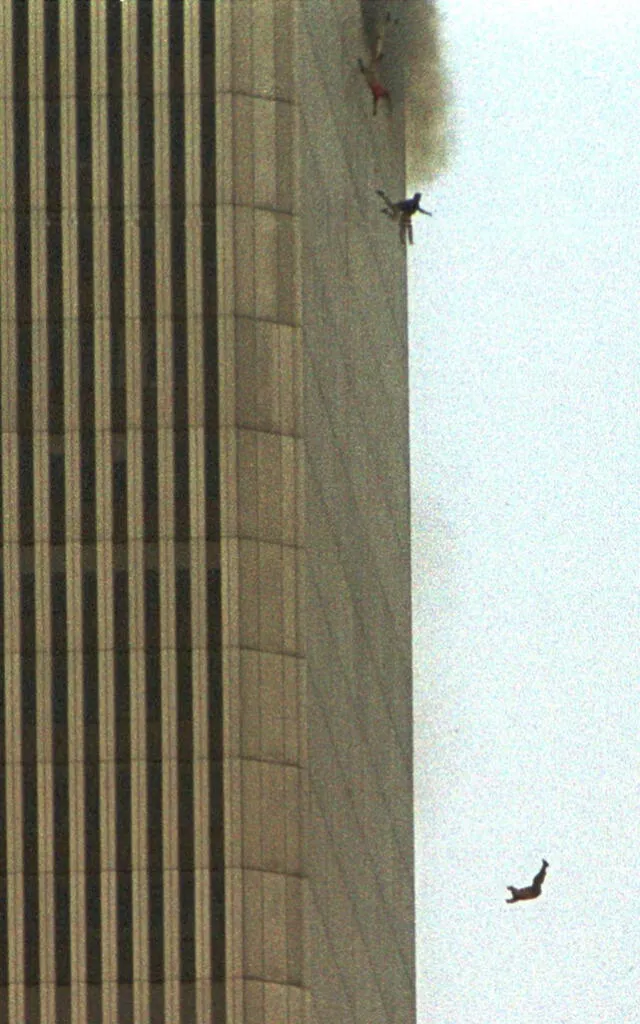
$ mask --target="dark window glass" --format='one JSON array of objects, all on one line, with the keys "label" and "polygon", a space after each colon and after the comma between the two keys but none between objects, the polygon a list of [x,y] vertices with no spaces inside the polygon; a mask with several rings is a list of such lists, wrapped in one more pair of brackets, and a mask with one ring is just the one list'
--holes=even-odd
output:
[{"label": "dark window glass", "polygon": [[149,851],[149,871],[162,872],[163,862],[162,839],[162,763],[158,761],[149,762],[147,778],[148,786],[148,829]]},{"label": "dark window glass", "polygon": [[109,241],[110,285],[109,301],[112,332],[111,364],[112,386],[112,414],[115,420],[114,427],[118,430],[124,429],[124,341],[125,319],[124,278],[122,271],[124,263],[123,141],[122,120],[122,57],[121,34],[122,5],[112,3],[107,6],[107,88],[108,110],[108,178],[109,184],[108,199],[110,224]]},{"label": "dark window glass", "polygon": [[90,981],[87,991],[87,1019],[90,1023],[94,1021],[98,1022],[102,1021],[102,988],[99,982],[91,983]]},{"label": "dark window glass", "polygon": [[140,95],[146,97],[152,97],[154,92],[153,84],[153,4],[139,4],[138,9],[138,66],[139,81],[138,86]]},{"label": "dark window glass", "polygon": [[19,483],[20,505],[20,540],[23,545],[31,545],[34,541],[34,513],[33,450],[33,437],[29,434],[21,434],[19,438]]},{"label": "dark window glass", "polygon": [[[145,424],[145,429],[152,431],[156,429],[156,410],[157,396],[155,390],[157,379],[157,353],[155,320],[149,319],[144,319],[141,324],[142,362],[142,379],[144,390],[144,405],[143,412]],[[150,313],[149,307],[145,306],[145,311],[148,318]]]},{"label": "dark window glass", "polygon": [[84,572],[83,577],[83,688],[85,735],[85,760],[97,765],[99,755],[98,728],[99,703],[98,680],[97,619],[97,581],[95,572]]},{"label": "dark window glass", "polygon": [[158,871],[151,871],[149,885],[149,927],[150,949],[150,981],[159,983],[164,977],[164,929],[163,896],[164,892],[163,875]]},{"label": "dark window glass", "polygon": [[130,870],[119,869],[117,880],[118,928],[118,981],[130,984],[133,980],[133,939],[132,916],[132,878]]},{"label": "dark window glass", "polygon": [[111,404],[112,428],[114,431],[123,432],[126,430],[127,420],[126,395],[126,388],[113,386],[111,392]]},{"label": "dark window glass", "polygon": [[[203,217],[214,225],[215,195],[215,81],[214,20],[213,3],[201,3],[200,36],[201,130],[202,187],[201,199],[203,210]],[[211,233],[207,232],[205,247],[209,245]],[[214,292],[215,289],[205,289],[205,292]],[[209,309],[204,315],[210,315]],[[215,241],[215,230],[212,237]]]},{"label": "dark window glass", "polygon": [[115,543],[127,543],[127,464],[125,459],[119,459],[113,463],[113,539]]},{"label": "dark window glass", "polygon": [[192,871],[194,866],[194,840],[193,833],[194,829],[193,808],[193,761],[181,761],[178,766],[179,776],[179,865],[181,871]]},{"label": "dark window glass", "polygon": [[68,764],[59,764],[54,767],[54,832],[55,854],[55,871],[68,876],[69,870],[69,801],[68,778]]},{"label": "dark window glass", "polygon": [[109,197],[110,211],[110,309],[112,332],[112,368],[113,380],[119,387],[124,386],[124,359],[123,348],[125,323],[124,278],[122,271],[124,264],[124,214],[122,208],[122,134],[121,116],[113,123],[109,122],[109,147],[110,181]]},{"label": "dark window glass", "polygon": [[[64,408],[64,349],[63,326],[62,322],[50,320],[48,325],[49,381],[49,431],[54,434],[63,434],[65,429]],[[62,303],[61,287],[62,261],[62,252],[55,253],[55,248],[49,238],[48,245],[48,257],[51,277],[55,273],[50,267],[55,257],[57,268],[55,272],[59,286],[59,294],[54,302],[53,284],[49,284],[50,315],[54,315],[54,310],[61,309]]]},{"label": "dark window glass", "polygon": [[186,430],[179,430],[174,433],[175,447],[175,462],[174,466],[175,484],[175,535],[177,541],[187,541],[190,536],[189,478],[189,447],[188,434]]},{"label": "dark window glass", "polygon": [[210,650],[208,659],[209,665],[209,744],[212,758],[222,758],[222,714],[221,683],[221,659],[219,651]]},{"label": "dark window glass", "polygon": [[154,569],[146,569],[145,574],[145,639],[147,648],[158,648],[160,644],[160,606],[159,573]]},{"label": "dark window glass", "polygon": [[35,727],[36,723],[36,710],[37,706],[36,695],[36,664],[35,653],[29,654],[25,653],[22,658],[21,667],[21,717],[23,726]]},{"label": "dark window glass", "polygon": [[191,648],[191,602],[190,579],[190,570],[185,568],[176,570],[176,644],[178,649]]},{"label": "dark window glass", "polygon": [[51,578],[52,635],[52,644],[54,651],[66,651],[67,645],[67,627],[66,576],[64,572],[53,572]]},{"label": "dark window glass", "polygon": [[125,762],[129,761],[131,753],[130,740],[130,688],[129,655],[128,649],[116,649],[114,653],[116,723],[116,760]]},{"label": "dark window glass", "polygon": [[35,764],[23,764],[22,776],[23,788],[23,832],[25,876],[24,881],[25,973],[26,985],[36,985],[39,981],[39,909],[38,876],[37,772]]},{"label": "dark window glass", "polygon": [[157,444],[158,440],[156,431],[145,431],[143,435],[143,494],[144,516],[144,536],[146,541],[158,540],[158,463]]},{"label": "dark window glass", "polygon": [[23,654],[31,654],[35,652],[35,578],[33,572],[22,572],[21,577],[21,605],[20,609],[21,647]]},{"label": "dark window glass", "polygon": [[[123,1022],[134,1022],[134,1011],[133,988],[130,978],[128,983],[123,982],[118,987],[118,1021]],[[155,1018],[149,1018],[153,1021]]]},{"label": "dark window glass", "polygon": [[[8,984],[8,925],[7,902],[8,898],[7,885],[6,864],[5,860],[5,870],[0,873],[0,988],[6,988]],[[4,794],[0,794],[0,827],[4,830],[5,823],[4,810]],[[3,833],[0,839],[0,847],[4,851],[6,841]]]},{"label": "dark window glass", "polygon": [[221,645],[221,606],[220,573],[219,569],[209,569],[207,572],[207,602],[208,632],[210,648],[219,650]]},{"label": "dark window glass", "polygon": [[[29,433],[33,430],[32,415],[32,346],[31,323],[18,323],[17,335],[18,385],[18,411],[19,429],[21,433]],[[31,316],[29,310],[27,315]]]},{"label": "dark window glass", "polygon": [[117,866],[118,942],[118,977],[121,982],[131,982],[133,978],[132,904],[131,871],[131,772],[129,763],[119,763],[116,770],[116,788],[117,844],[116,852]]},{"label": "dark window glass", "polygon": [[[85,318],[80,321],[79,326],[80,385],[83,402],[90,398],[90,416],[83,415],[83,426],[85,430],[94,430],[94,327],[92,321]],[[80,261],[82,264],[83,232],[82,227],[79,232],[80,246]],[[89,248],[92,243],[91,233],[84,226],[87,237],[85,241]],[[88,304],[92,303],[92,291],[83,298]],[[83,300],[81,291],[81,305]],[[89,283],[92,284],[92,277]]]},{"label": "dark window glass", "polygon": [[[85,653],[97,650],[97,577],[95,572],[89,571],[83,573],[83,648]],[[85,693],[85,702],[92,710],[95,706],[96,717],[88,716],[87,707],[85,707],[85,715],[88,721],[97,721],[97,685],[92,689],[96,690],[96,695]]]},{"label": "dark window glass", "polygon": [[147,648],[145,656],[146,682],[147,747],[147,757],[150,762],[160,761],[162,755],[161,732],[161,693],[160,670],[160,653],[158,649],[151,649]]},{"label": "dark window glass", "polygon": [[29,875],[38,875],[38,837],[37,804],[37,769],[35,764],[25,765],[23,767],[23,803],[24,855],[25,873]]},{"label": "dark window glass", "polygon": [[214,760],[212,755],[210,763],[210,805],[211,809],[210,832],[210,853],[213,865],[222,864],[223,853],[222,774],[221,761]]},{"label": "dark window glass", "polygon": [[[78,203],[81,210],[90,210],[92,201],[91,90],[91,70],[90,5],[80,4],[75,6],[76,62],[76,92],[78,179]],[[82,295],[87,296],[90,286],[90,274],[82,277],[85,288],[81,288],[81,318],[85,319],[90,315],[87,306],[83,310]],[[82,275],[83,263],[83,254],[81,249],[80,260],[80,269]],[[86,246],[82,246],[86,254]],[[88,268],[92,270],[92,262]]]},{"label": "dark window glass", "polygon": [[81,502],[82,524],[82,541],[87,542],[92,542],[96,540],[96,478],[95,455],[95,434],[91,432],[83,432],[81,436]]},{"label": "dark window glass", "polygon": [[28,41],[28,10],[24,4],[13,2],[13,61],[14,93],[15,99],[24,99],[29,96],[28,78],[29,64]]},{"label": "dark window glass", "polygon": [[211,412],[209,401],[211,394],[211,389],[207,388],[205,393],[206,405],[207,431],[205,439],[205,491],[206,511],[206,535],[208,540],[218,541],[220,534],[219,508],[220,500],[219,463],[219,437],[217,427],[217,394],[213,396],[216,406],[215,417]]},{"label": "dark window glass", "polygon": [[54,761],[59,764],[67,763],[68,756],[68,686],[67,655],[65,651],[53,652],[52,659],[52,713],[53,725]]},{"label": "dark window glass", "polygon": [[[112,431],[125,433],[126,427],[126,346],[124,316],[124,292],[121,297],[122,305],[118,305],[117,296],[112,293],[111,369],[111,401]],[[111,237],[112,251],[120,244],[124,247],[124,232],[121,237],[117,235],[116,226],[112,220],[112,233]],[[118,275],[124,286],[124,279],[121,271]],[[124,259],[124,252],[118,256],[119,261]]]},{"label": "dark window glass", "polygon": [[21,700],[22,719],[21,723],[22,759],[24,763],[35,764],[37,760],[36,713],[36,682],[37,678],[35,653],[29,654],[25,653],[22,657]]},{"label": "dark window glass", "polygon": [[[180,989],[180,1006],[181,1020],[184,1024],[197,1020],[197,1011],[196,988],[192,981],[188,981],[183,978],[183,983]],[[213,1009],[212,1020],[223,1022],[224,1018],[222,1015],[218,1015],[216,1009]]]},{"label": "dark window glass", "polygon": [[[30,164],[29,109],[29,101],[24,99],[18,100],[13,104],[14,120],[14,166],[15,178],[14,193],[16,209],[20,222],[16,225],[18,234],[26,241],[30,239],[30,226],[28,222],[28,216],[30,208],[29,174]],[[17,284],[22,291],[23,295],[30,295],[30,282],[22,282],[18,280]]]},{"label": "dark window glass", "polygon": [[122,872],[131,872],[131,771],[129,762],[118,762],[116,769],[116,807],[117,829],[117,871]]},{"label": "dark window glass", "polygon": [[117,570],[114,574],[114,638],[116,647],[124,650],[128,649],[129,633],[129,605],[128,572],[124,570]]},{"label": "dark window glass", "polygon": [[[178,716],[180,723],[190,724],[192,720],[193,705],[192,692],[192,651],[188,649],[178,649],[177,654],[177,675],[178,697]],[[191,753],[184,756],[190,757]]]},{"label": "dark window glass", "polygon": [[[51,210],[47,226],[47,294],[49,310],[49,315],[54,323],[54,331],[60,327],[54,322],[61,320],[63,315],[62,298],[62,231],[60,219],[59,170],[58,168],[58,187],[57,194],[53,194],[53,189],[48,188],[48,195],[54,196],[49,202],[58,204],[55,213]],[[47,166],[47,175],[48,181],[52,180],[53,172],[51,176]],[[59,427],[49,428],[58,431]]]},{"label": "dark window glass", "polygon": [[[0,569],[0,766],[4,766],[6,756],[5,733],[6,720],[5,711],[5,672],[4,649],[4,575]],[[4,845],[4,835],[2,823],[3,818],[0,822],[0,875],[4,873]],[[2,818],[5,796],[4,787],[0,782],[0,818]]]},{"label": "dark window glass", "polygon": [[212,952],[212,979],[221,980],[225,977],[225,949],[224,926],[224,881],[222,868],[211,870],[211,930]]},{"label": "dark window glass", "polygon": [[97,763],[87,763],[85,767],[85,818],[86,840],[85,849],[87,874],[99,876],[100,868],[100,827],[99,804],[99,767]]},{"label": "dark window glass", "polygon": [[71,962],[70,921],[70,884],[69,875],[57,872],[55,876],[55,923],[56,945],[55,949],[56,981],[58,986],[70,986]]},{"label": "dark window glass", "polygon": [[185,339],[186,293],[185,197],[184,102],[184,17],[179,5],[171,5],[170,9],[169,28],[169,89],[171,196],[172,214],[171,257],[172,312],[174,320],[173,342],[174,352],[174,379],[176,383],[186,380],[186,348]]},{"label": "dark window glass", "polygon": [[180,914],[181,936],[181,981],[186,982],[195,981],[195,892],[193,871],[180,871]]},{"label": "dark window glass", "polygon": [[100,874],[86,873],[86,909],[87,931],[87,980],[90,985],[100,986],[102,981],[101,974],[101,907]]},{"label": "dark window glass", "polygon": [[[91,102],[88,94],[79,94],[77,100],[76,116],[77,136],[78,184],[78,207],[81,212],[81,223],[87,221],[92,207],[92,145],[91,122]],[[87,279],[86,272],[82,277],[86,283]],[[86,234],[84,248],[86,248]]]},{"label": "dark window glass", "polygon": [[174,426],[176,430],[186,430],[189,425],[188,383],[185,371],[185,376],[176,376],[174,379]]},{"label": "dark window glass", "polygon": [[44,18],[44,44],[45,66],[45,93],[48,107],[54,104],[60,97],[59,70],[59,14],[54,5],[45,5]]}]

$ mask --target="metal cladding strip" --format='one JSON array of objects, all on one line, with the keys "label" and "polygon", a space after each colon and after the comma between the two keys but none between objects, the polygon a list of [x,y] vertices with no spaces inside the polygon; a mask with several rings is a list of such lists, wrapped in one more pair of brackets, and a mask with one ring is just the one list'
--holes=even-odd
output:
[{"label": "metal cladding strip", "polygon": [[2,479],[2,567],[4,590],[4,742],[5,760],[3,781],[6,818],[14,826],[6,832],[7,944],[8,1016],[10,1024],[17,1024],[25,1020],[24,955],[24,936],[23,811],[22,802],[21,645],[20,616],[21,604],[18,404],[18,309],[16,289],[17,267],[16,159],[14,125],[15,114],[14,73],[14,35],[13,6],[5,3],[0,11],[0,30],[2,93],[4,99],[3,122],[0,143],[0,345],[2,371],[0,375]]},{"label": "metal cladding strip", "polygon": [[80,424],[81,420],[79,378],[78,228],[76,78],[75,23],[75,6],[66,4],[60,7],[60,59],[63,292],[64,438],[67,640],[67,669],[68,785],[69,873],[70,1013],[72,1024],[87,1024],[86,945],[85,810],[85,766],[82,629],[83,619],[82,581],[83,576],[80,468]]},{"label": "metal cladding strip", "polygon": [[40,0],[30,7],[29,28],[29,49],[31,233],[32,321],[33,453],[34,555],[35,590],[35,671],[33,679],[23,679],[23,686],[35,685],[35,754],[37,765],[35,776],[28,780],[37,784],[37,863],[39,963],[36,976],[27,979],[38,986],[30,994],[36,1004],[39,998],[41,1016],[55,1021],[55,941],[53,819],[53,795],[51,671],[52,644],[51,627],[51,580],[48,405],[49,392],[48,377],[49,354],[48,350],[47,241],[45,50],[44,1]]},{"label": "metal cladding strip", "polygon": [[135,5],[122,5],[123,135],[123,186],[125,221],[124,275],[125,281],[126,419],[128,527],[127,533],[129,580],[131,807],[132,827],[131,843],[133,942],[133,1017],[140,1024],[148,1024],[150,991],[149,970],[148,818],[147,795],[148,777],[145,660],[144,570],[145,562],[143,523],[143,389],[140,275],[140,240],[138,18]]},{"label": "metal cladding strip", "polygon": [[162,832],[163,866],[162,879],[164,947],[164,1011],[167,1019],[179,1019],[179,890],[177,864],[177,722],[176,689],[174,488],[172,291],[171,284],[171,211],[169,87],[169,0],[160,0],[154,7],[154,33],[153,62],[155,142],[155,197],[157,340],[158,542],[160,609],[159,648],[160,659],[162,780]]},{"label": "metal cladding strip", "polygon": [[98,689],[99,805],[100,837],[100,878],[102,1011],[104,1024],[114,1024],[117,1020],[117,951],[118,939],[116,875],[115,734],[113,628],[112,460],[111,407],[111,335],[110,312],[108,188],[109,179],[107,87],[107,9],[99,5],[91,5],[91,102],[93,231],[95,450]]}]

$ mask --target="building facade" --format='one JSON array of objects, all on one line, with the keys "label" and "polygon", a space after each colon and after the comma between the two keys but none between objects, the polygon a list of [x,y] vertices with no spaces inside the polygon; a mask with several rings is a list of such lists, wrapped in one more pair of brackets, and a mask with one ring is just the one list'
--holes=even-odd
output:
[{"label": "building facade", "polygon": [[377,206],[374,187],[402,193],[404,137],[401,112],[374,120],[355,60],[363,53],[359,0],[198,2],[14,2],[0,8],[0,617],[0,1022],[300,1024],[304,1021],[403,1023],[414,1016],[408,415],[405,253]]}]

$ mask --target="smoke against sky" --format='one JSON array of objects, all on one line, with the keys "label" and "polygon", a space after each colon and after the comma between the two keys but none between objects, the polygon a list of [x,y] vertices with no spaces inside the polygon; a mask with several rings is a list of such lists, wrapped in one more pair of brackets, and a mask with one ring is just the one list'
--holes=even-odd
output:
[{"label": "smoke against sky", "polygon": [[408,191],[427,185],[447,167],[451,147],[450,90],[443,47],[440,16],[436,4],[430,0],[361,0],[364,39],[367,49],[372,52],[379,31],[385,26],[384,55],[380,71],[381,78],[391,91],[396,106],[398,97],[404,96],[404,105]]}]

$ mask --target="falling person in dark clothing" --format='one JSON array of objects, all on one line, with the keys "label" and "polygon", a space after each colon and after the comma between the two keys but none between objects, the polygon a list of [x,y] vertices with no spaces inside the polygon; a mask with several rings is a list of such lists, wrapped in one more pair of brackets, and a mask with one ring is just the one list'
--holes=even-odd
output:
[{"label": "falling person in dark clothing", "polygon": [[541,869],[534,878],[531,885],[523,888],[516,888],[512,886],[506,886],[513,896],[505,901],[508,903],[514,903],[520,901],[534,899],[541,895],[541,890],[549,864],[544,858]]},{"label": "falling person in dark clothing", "polygon": [[423,209],[420,205],[421,193],[417,192],[413,197],[394,202],[381,190],[377,190],[377,194],[384,200],[385,204],[381,212],[399,222],[399,230],[400,240],[403,244],[408,237],[409,244],[413,244],[412,216],[417,212],[430,216],[434,216],[431,212]]}]

